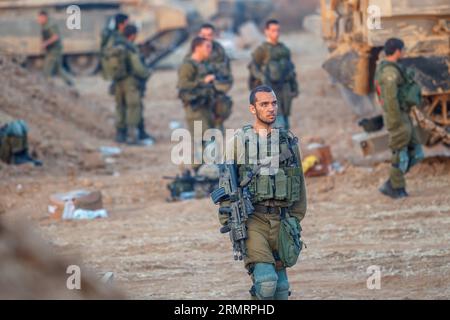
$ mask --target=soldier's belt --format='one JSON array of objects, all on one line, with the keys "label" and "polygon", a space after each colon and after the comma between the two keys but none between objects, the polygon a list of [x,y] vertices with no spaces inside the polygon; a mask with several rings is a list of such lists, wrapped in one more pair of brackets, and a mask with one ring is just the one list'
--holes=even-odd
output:
[{"label": "soldier's belt", "polygon": [[266,214],[280,214],[288,208],[285,207],[273,206],[255,205],[254,206],[255,212]]}]

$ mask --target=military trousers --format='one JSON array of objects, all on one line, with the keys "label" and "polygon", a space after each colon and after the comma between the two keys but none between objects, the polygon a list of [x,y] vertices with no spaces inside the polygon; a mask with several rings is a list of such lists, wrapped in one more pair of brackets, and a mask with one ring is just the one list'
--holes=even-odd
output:
[{"label": "military trousers", "polygon": [[278,251],[278,239],[280,227],[280,214],[275,213],[271,214],[255,212],[247,219],[248,238],[246,244],[248,254],[244,262],[247,269],[251,267],[252,264],[259,263],[267,263],[275,265],[276,263],[274,256],[274,253]]},{"label": "military trousers", "polygon": [[128,78],[117,82],[115,86],[116,115],[116,129],[121,130],[128,128],[136,128],[142,123],[143,107],[141,95],[140,91],[133,80],[133,79]]},{"label": "military trousers", "polygon": [[391,146],[391,151],[392,155],[391,160],[391,167],[389,175],[389,179],[393,188],[397,189],[400,188],[406,188],[406,184],[405,175],[410,169],[410,168],[416,164],[424,158],[423,150],[418,136],[416,130],[412,127],[412,133],[410,136],[410,140],[408,144],[402,148],[398,149],[393,149]]},{"label": "military trousers", "polygon": [[62,52],[58,50],[53,50],[55,51],[50,51],[46,53],[44,61],[43,71],[45,76],[49,78],[55,75],[60,76],[64,80],[67,85],[73,85],[73,81],[68,73],[63,66],[63,57]]},{"label": "military trousers", "polygon": [[187,128],[190,134],[191,138],[191,159],[192,169],[197,170],[200,166],[203,158],[203,149],[206,143],[202,141],[198,141],[195,139],[195,126],[201,124],[201,131],[202,139],[206,130],[210,129],[214,127],[214,117],[212,111],[207,108],[203,106],[195,107],[188,105],[184,105],[185,112],[185,116]]},{"label": "military trousers", "polygon": [[391,167],[389,175],[389,179],[393,188],[396,189],[402,188],[406,188],[406,184],[405,175],[409,170],[423,158],[423,153],[421,145],[415,143],[411,143],[402,150],[391,150],[392,154],[391,161]]}]

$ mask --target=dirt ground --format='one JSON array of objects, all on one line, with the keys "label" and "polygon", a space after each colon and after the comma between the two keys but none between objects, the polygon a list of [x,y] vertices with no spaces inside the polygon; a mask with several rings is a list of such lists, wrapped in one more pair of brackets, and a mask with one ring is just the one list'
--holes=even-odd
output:
[{"label": "dirt ground", "polygon": [[[219,233],[216,208],[209,199],[172,203],[165,202],[167,192],[163,176],[176,174],[180,169],[170,161],[170,121],[183,122],[183,111],[177,98],[175,70],[156,71],[149,82],[145,114],[148,129],[159,141],[150,148],[122,147],[122,154],[99,161],[98,147],[112,146],[114,110],[113,101],[107,93],[107,85],[99,76],[76,79],[80,98],[57,82],[46,85],[38,75],[30,76],[7,66],[1,73],[0,111],[29,121],[33,150],[46,162],[42,168],[2,166],[0,170],[0,211],[7,221],[26,219],[57,252],[69,260],[80,258],[86,266],[98,273],[114,272],[116,283],[130,299],[247,299],[250,280],[241,262],[233,261],[228,237]],[[308,212],[302,224],[304,241],[307,245],[298,264],[288,271],[293,299],[450,299],[450,158],[431,158],[416,167],[408,175],[409,199],[394,201],[380,195],[376,189],[386,178],[389,166],[386,162],[372,167],[355,167],[349,161],[353,152],[351,135],[359,130],[350,111],[321,68],[327,50],[318,37],[308,33],[295,33],[284,38],[292,48],[301,87],[301,96],[295,101],[292,122],[293,131],[305,142],[311,137],[322,137],[331,146],[334,156],[346,170],[342,174],[308,179]],[[49,194],[80,188],[94,188],[102,191],[109,218],[92,221],[61,222],[49,219],[47,211]],[[235,85],[231,93],[234,100],[234,113],[226,124],[236,129],[251,120],[247,107],[247,60],[233,62]],[[367,268],[375,265],[381,268],[381,289],[369,290],[366,284],[368,277]],[[16,74],[12,78],[5,70]]]}]

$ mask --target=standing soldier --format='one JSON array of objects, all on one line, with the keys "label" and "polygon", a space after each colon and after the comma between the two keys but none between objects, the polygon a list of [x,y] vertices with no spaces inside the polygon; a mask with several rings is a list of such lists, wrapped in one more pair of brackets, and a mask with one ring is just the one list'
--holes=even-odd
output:
[{"label": "standing soldier", "polygon": [[250,74],[249,81],[249,85],[251,89],[259,85],[265,84],[273,88],[279,102],[279,113],[274,126],[289,129],[289,118],[291,111],[292,100],[299,95],[299,90],[296,75],[295,66],[292,61],[290,51],[283,43],[279,42],[280,32],[280,23],[276,20],[270,20],[266,22],[265,29],[266,41],[255,50],[252,55],[252,61],[249,66]]},{"label": "standing soldier", "polygon": [[212,24],[206,23],[201,26],[198,36],[199,36],[212,42],[212,52],[208,62],[214,73],[216,78],[214,82],[214,88],[216,89],[215,100],[216,98],[214,109],[214,127],[224,132],[224,121],[231,115],[232,101],[230,97],[226,94],[231,90],[233,83],[233,79],[230,60],[221,44],[215,40],[216,36],[216,32],[215,28]]},{"label": "standing soldier", "polygon": [[63,53],[62,41],[59,30],[57,25],[49,21],[48,13],[45,11],[41,11],[38,15],[37,22],[41,25],[42,31],[42,48],[45,52],[44,69],[43,67],[44,75],[48,78],[56,74],[60,76],[65,81],[68,86],[73,86],[73,82],[71,78],[68,73],[64,70],[63,63]]},{"label": "standing soldier", "polygon": [[385,195],[395,199],[400,198],[407,197],[406,184],[404,176],[409,170],[414,165],[424,158],[423,150],[409,113],[412,105],[409,101],[410,93],[410,89],[417,90],[409,85],[414,81],[409,72],[399,65],[398,60],[403,56],[404,43],[401,39],[392,38],[385,43],[384,50],[386,57],[377,67],[375,78],[375,83],[379,100],[384,112],[384,121],[389,134],[389,146],[392,152],[390,175],[388,180],[380,187],[379,191]]},{"label": "standing soldier", "polygon": [[[116,43],[123,43],[127,41],[124,35],[124,31],[129,22],[129,18],[127,14],[119,13],[114,18],[114,27],[108,26],[103,30],[101,40],[102,38],[100,51],[101,55],[102,74],[105,80],[112,80],[111,70],[109,62],[110,54],[113,56],[115,51],[113,48]],[[127,128],[125,120],[125,110],[122,108],[120,103],[116,103],[116,113],[117,117],[116,128],[116,141],[120,143],[125,142],[127,134]],[[141,118],[138,129],[139,140],[149,142],[154,141],[154,138],[146,132],[145,128],[144,109],[144,105],[141,106]],[[148,77],[139,82],[140,84],[141,98],[143,98],[145,93],[145,82],[147,81]],[[115,96],[115,81],[112,81],[110,88],[110,93]]]},{"label": "standing soldier", "polygon": [[[300,236],[301,229],[300,224],[306,213],[307,202],[306,197],[306,191],[299,147],[297,138],[290,132],[283,128],[274,129],[273,125],[276,120],[278,106],[276,96],[272,88],[263,85],[253,89],[250,95],[250,104],[249,109],[254,117],[254,124],[245,126],[235,134],[233,138],[227,145],[227,157],[231,151],[237,174],[237,185],[245,184],[249,194],[243,198],[250,200],[253,212],[247,212],[249,216],[244,227],[247,236],[245,240],[245,248],[243,256],[245,265],[252,277],[253,285],[250,291],[252,297],[261,300],[273,299],[282,300],[287,300],[289,295],[289,285],[286,268],[292,266],[296,263],[302,247]],[[212,196],[214,201],[220,203],[219,219],[222,226],[231,228],[237,221],[231,217],[229,209],[233,196],[216,201]],[[254,152],[258,153],[257,160],[264,159],[268,156],[276,161],[272,166],[277,169],[263,173],[261,168],[254,161],[256,156]],[[229,175],[221,174],[219,185],[226,190],[231,190]],[[278,154],[274,152],[269,142],[278,131]],[[260,154],[254,150],[268,150],[268,155]],[[231,237],[241,232],[232,232]],[[230,219],[234,220],[230,227]],[[249,180],[248,184],[242,181]],[[244,208],[240,203],[239,208]]]},{"label": "standing soldier", "polygon": [[[115,97],[117,105],[117,117],[116,121],[118,130],[116,141],[136,145],[144,145],[154,143],[151,139],[142,140],[139,133],[139,124],[142,123],[142,111],[143,105],[142,100],[141,83],[149,77],[150,73],[148,69],[143,63],[138,48],[134,43],[137,34],[137,30],[136,26],[128,24],[124,30],[124,39],[121,37],[117,37],[115,42],[110,51],[108,64],[111,69],[112,78],[115,83]],[[125,123],[124,127],[120,127]]]},{"label": "standing soldier", "polygon": [[203,153],[200,145],[194,141],[194,121],[200,121],[202,128],[202,136],[207,129],[213,128],[213,110],[214,94],[213,83],[215,79],[214,73],[210,68],[207,62],[211,55],[212,49],[212,42],[201,37],[195,37],[191,44],[191,55],[184,60],[178,71],[178,83],[179,97],[183,104],[185,110],[187,127],[191,135],[193,148],[192,150],[194,158],[192,162],[192,169],[197,170],[201,164],[195,164],[195,159],[201,159]]}]

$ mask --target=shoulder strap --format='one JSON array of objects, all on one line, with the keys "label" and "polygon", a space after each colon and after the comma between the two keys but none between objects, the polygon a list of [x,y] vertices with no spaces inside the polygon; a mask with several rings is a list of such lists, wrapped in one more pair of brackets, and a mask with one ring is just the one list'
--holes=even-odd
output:
[{"label": "shoulder strap", "polygon": [[380,72],[382,72],[387,66],[391,66],[398,70],[400,74],[403,79],[406,79],[405,72],[400,66],[395,63],[394,63],[387,61],[382,61],[380,64]]}]

